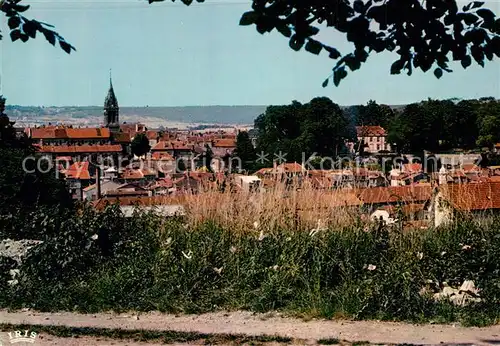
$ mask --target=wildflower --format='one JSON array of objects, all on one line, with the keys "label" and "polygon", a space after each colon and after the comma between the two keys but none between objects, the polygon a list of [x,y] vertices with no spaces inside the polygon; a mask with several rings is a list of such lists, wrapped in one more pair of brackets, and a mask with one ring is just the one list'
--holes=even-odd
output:
[{"label": "wildflower", "polygon": [[287,243],[289,240],[290,242],[292,238],[291,237],[287,237],[286,239]]},{"label": "wildflower", "polygon": [[417,254],[417,258],[420,260],[424,259],[423,258],[423,252],[418,252]]},{"label": "wildflower", "polygon": [[276,271],[280,268],[279,267],[278,265],[275,265],[268,268],[271,269],[275,271]]},{"label": "wildflower", "polygon": [[97,240],[98,238],[98,234],[93,234],[95,235],[91,236],[92,241],[93,240]]},{"label": "wildflower", "polygon": [[181,251],[183,255],[186,259],[191,259],[192,257],[192,252],[190,249],[187,255],[184,251]]},{"label": "wildflower", "polygon": [[258,229],[259,227],[259,223],[260,222],[256,221],[253,223],[254,229]]},{"label": "wildflower", "polygon": [[369,230],[370,230],[368,226],[365,226],[363,230],[365,232],[369,232]]},{"label": "wildflower", "polygon": [[471,249],[471,246],[469,245],[463,245],[462,248],[462,250],[467,250]]},{"label": "wildflower", "polygon": [[318,233],[319,230],[317,229],[312,229],[309,234],[312,238],[316,233]]},{"label": "wildflower", "polygon": [[321,219],[318,219],[317,223],[317,227],[311,230],[309,234],[311,237],[313,236],[320,231],[325,229],[327,228],[322,225]]},{"label": "wildflower", "polygon": [[237,248],[235,246],[231,246],[230,251],[232,253],[236,253],[237,252]]},{"label": "wildflower", "polygon": [[170,238],[169,236],[166,240],[166,245],[167,245],[171,244],[172,240],[171,236]]},{"label": "wildflower", "polygon": [[368,270],[371,271],[375,270],[376,268],[376,266],[371,264],[370,263],[367,267]]},{"label": "wildflower", "polygon": [[263,231],[264,230],[261,230],[259,236],[258,240],[261,241],[266,237],[266,236]]},{"label": "wildflower", "polygon": [[213,269],[217,274],[221,275],[221,273],[223,269],[223,267],[218,268],[214,267]]},{"label": "wildflower", "polygon": [[442,251],[441,254],[441,256],[444,256],[447,252],[446,251]]}]

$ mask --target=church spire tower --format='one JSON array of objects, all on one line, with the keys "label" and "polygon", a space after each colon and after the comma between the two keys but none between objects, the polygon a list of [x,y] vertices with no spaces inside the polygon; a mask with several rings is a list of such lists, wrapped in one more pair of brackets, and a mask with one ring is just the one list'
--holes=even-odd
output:
[{"label": "church spire tower", "polygon": [[115,129],[119,128],[119,109],[118,102],[116,96],[114,92],[112,81],[111,70],[110,71],[110,83],[108,93],[105,99],[104,106],[104,122],[105,126],[110,128]]}]

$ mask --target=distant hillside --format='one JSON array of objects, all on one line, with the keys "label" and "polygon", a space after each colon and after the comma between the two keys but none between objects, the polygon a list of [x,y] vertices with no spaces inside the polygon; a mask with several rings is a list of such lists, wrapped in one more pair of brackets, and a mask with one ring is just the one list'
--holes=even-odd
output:
[{"label": "distant hillside", "polygon": [[[248,124],[252,123],[256,117],[265,111],[266,106],[188,106],[184,107],[120,107],[120,115],[127,119],[136,118],[139,123],[144,118],[156,118],[171,122],[191,123],[244,124]],[[75,119],[97,118],[102,117],[103,110],[102,107],[93,106],[87,107],[39,107],[17,106],[7,106],[6,109],[8,115],[18,119],[26,117],[28,118],[43,117],[56,117],[62,120],[70,118]]]},{"label": "distant hillside", "polygon": [[[222,125],[229,124],[237,125],[248,124],[253,124],[256,117],[265,112],[267,106],[187,106],[183,107],[120,107],[121,121],[134,122],[142,122],[152,124],[161,124],[162,122],[192,124],[218,124]],[[6,107],[6,113],[14,120],[22,122],[33,122],[37,123],[58,122],[97,124],[101,123],[103,111],[102,107],[95,106],[79,107],[39,107],[10,105]],[[355,106],[342,106],[342,109],[346,111],[348,117],[352,119],[356,112]],[[392,108],[396,109],[404,107],[404,105],[393,105]]]}]

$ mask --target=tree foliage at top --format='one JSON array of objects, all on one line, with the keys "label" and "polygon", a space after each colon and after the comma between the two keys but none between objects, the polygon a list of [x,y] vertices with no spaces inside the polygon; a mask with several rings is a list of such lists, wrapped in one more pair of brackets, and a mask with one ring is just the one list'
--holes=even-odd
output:
[{"label": "tree foliage at top", "polygon": [[[10,30],[10,37],[13,42],[18,41],[26,42],[30,39],[35,39],[38,33],[42,34],[48,42],[54,46],[55,46],[57,42],[62,50],[69,54],[76,49],[70,44],[60,35],[54,30],[52,25],[28,18],[23,15],[30,7],[30,5],[21,4],[22,0],[0,0],[0,10],[7,18],[7,23]],[[0,39],[2,39],[2,35],[0,31]]]},{"label": "tree foliage at top", "polygon": [[[415,68],[426,72],[432,69],[435,76],[440,79],[444,72],[452,72],[449,65],[451,60],[459,62],[463,68],[468,68],[474,62],[484,67],[485,59],[492,61],[495,57],[500,57],[500,20],[493,11],[483,6],[485,2],[475,1],[460,8],[456,0],[428,0],[424,1],[412,0],[322,0],[308,1],[286,0],[252,0],[252,9],[241,16],[240,25],[254,25],[257,31],[262,34],[276,30],[289,40],[289,46],[296,51],[303,49],[318,56],[323,50],[332,59],[337,61],[333,68],[332,73],[322,84],[325,88],[331,79],[336,86],[347,76],[348,70],[357,71],[373,52],[378,53],[387,51],[396,53],[398,57],[390,67],[390,74],[400,74],[403,70],[410,76]],[[21,4],[21,0],[2,0],[0,9],[8,18],[11,39],[25,42],[32,38],[39,32],[53,45],[58,41],[61,48],[68,53],[75,49],[47,24],[34,20],[30,20],[22,15],[30,6]],[[328,32],[332,29],[342,33],[353,46],[352,52],[342,53],[332,46],[318,39],[320,31]],[[190,5],[194,0],[181,0],[185,5]],[[164,0],[148,0],[149,3],[166,1]]]},{"label": "tree foliage at top", "polygon": [[[474,1],[460,8],[456,0],[428,0],[424,1],[412,0],[327,0],[305,1],[277,0],[252,0],[252,10],[244,13],[240,20],[240,25],[254,25],[257,31],[262,34],[276,30],[289,40],[289,46],[296,51],[303,49],[318,56],[324,50],[331,59],[337,60],[332,75],[322,83],[326,87],[331,77],[336,86],[348,75],[347,70],[354,71],[358,70],[372,52],[380,53],[386,51],[397,53],[398,59],[391,64],[390,74],[399,74],[404,70],[410,76],[415,68],[426,72],[433,68],[434,75],[440,79],[444,72],[452,72],[449,66],[450,59],[460,62],[463,68],[469,67],[474,61],[483,67],[485,59],[493,60],[494,56],[500,57],[500,21],[490,9],[483,7],[484,2]],[[318,34],[322,31],[328,32],[331,28],[342,33],[353,46],[353,51],[342,55],[335,47],[321,41]],[[181,0],[188,6],[193,0]],[[163,0],[148,0],[150,3]]]},{"label": "tree foliage at top", "polygon": [[386,105],[379,105],[375,100],[371,100],[365,105],[355,106],[356,126],[383,126],[385,129],[394,116],[394,111],[390,106]]}]

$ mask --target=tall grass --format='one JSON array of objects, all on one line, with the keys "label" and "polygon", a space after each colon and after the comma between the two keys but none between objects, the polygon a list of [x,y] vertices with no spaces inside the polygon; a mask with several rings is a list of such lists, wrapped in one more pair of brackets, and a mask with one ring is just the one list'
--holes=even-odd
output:
[{"label": "tall grass", "polygon": [[353,190],[322,190],[316,189],[307,184],[300,186],[296,184],[289,185],[277,182],[265,192],[253,193],[243,191],[233,192],[227,190],[221,193],[210,189],[200,194],[184,196],[182,203],[186,205],[187,213],[187,222],[193,226],[197,226],[208,220],[236,231],[246,231],[253,228],[255,223],[259,224],[259,229],[290,228],[297,230],[308,229],[318,226],[318,219],[321,227],[351,225],[359,219],[359,201],[354,194]]},{"label": "tall grass", "polygon": [[[389,230],[383,226],[362,221],[359,211],[344,204],[353,197],[342,191],[323,191],[305,188],[298,191],[279,184],[273,189],[264,194],[237,193],[208,191],[204,194],[181,197],[188,214],[182,218],[165,219],[156,215],[138,212],[133,218],[125,218],[115,206],[99,212],[85,207],[76,215],[57,215],[52,217],[47,210],[25,226],[32,232],[35,225],[43,225],[44,243],[36,248],[23,263],[19,284],[13,287],[0,284],[0,306],[15,308],[28,307],[43,310],[75,310],[87,312],[136,310],[143,311],[155,310],[180,313],[197,313],[227,309],[242,309],[262,312],[276,310],[306,317],[407,320],[414,321],[459,321],[477,325],[497,322],[500,312],[500,218],[494,218],[485,223],[464,217],[443,229]],[[481,290],[482,302],[465,308],[457,307],[448,302],[435,302],[430,295],[421,295],[420,290],[429,281],[459,285],[465,280],[473,280]]]},{"label": "tall grass", "polygon": [[[180,313],[198,313],[223,309],[242,309],[261,312],[279,310],[295,315],[310,317],[407,320],[414,321],[459,321],[475,324],[495,323],[499,317],[500,287],[500,223],[495,223],[489,228],[480,228],[475,222],[463,221],[440,231],[426,230],[389,233],[386,229],[376,226],[367,229],[353,225],[320,230],[316,233],[300,232],[283,224],[268,225],[263,233],[257,230],[238,232],[210,221],[202,221],[194,228],[181,219],[165,220],[153,215],[138,214],[136,218],[120,221],[120,238],[115,239],[111,255],[102,255],[97,245],[86,241],[95,230],[77,232],[83,237],[75,237],[76,228],[49,240],[29,257],[21,269],[25,274],[18,286],[0,292],[4,306],[16,308],[27,307],[44,310],[75,310],[89,312],[116,310],[162,311]],[[445,302],[437,302],[419,292],[428,280],[456,285],[465,280],[474,280],[482,290],[483,302],[462,309]],[[110,213],[108,217],[121,218]]]}]

